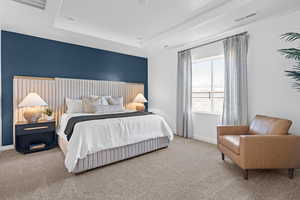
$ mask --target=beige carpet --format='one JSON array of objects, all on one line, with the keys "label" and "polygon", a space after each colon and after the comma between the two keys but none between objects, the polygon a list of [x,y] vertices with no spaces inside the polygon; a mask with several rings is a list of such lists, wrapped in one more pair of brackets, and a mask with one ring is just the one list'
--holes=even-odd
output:
[{"label": "beige carpet", "polygon": [[249,200],[255,199],[259,200],[294,199],[300,200],[300,170],[296,171],[296,177],[292,180],[288,179],[286,170],[278,170],[269,171],[261,170],[249,172],[249,180],[245,181],[242,177],[242,171],[235,165],[227,159],[225,163],[221,161],[220,155],[215,146],[197,141],[176,138],[169,148],[102,168],[97,169],[78,175],[68,174],[64,167],[62,154],[59,149],[24,155],[11,151],[0,153],[0,200],[18,199],[37,200],[57,200],[62,199],[83,200],[87,199],[110,200],[186,200],[224,199]]}]

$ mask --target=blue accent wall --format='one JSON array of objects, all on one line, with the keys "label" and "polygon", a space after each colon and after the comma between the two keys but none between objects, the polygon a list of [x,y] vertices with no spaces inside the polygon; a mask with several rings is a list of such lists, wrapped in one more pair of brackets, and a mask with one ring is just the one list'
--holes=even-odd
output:
[{"label": "blue accent wall", "polygon": [[144,83],[145,87],[145,96],[147,97],[148,80],[147,79],[147,59],[141,57],[131,56],[113,52],[86,47],[25,35],[6,31],[2,31],[1,45],[2,65],[1,73],[2,79],[2,141],[3,145],[9,145],[13,143],[13,76],[17,75],[22,76],[57,77],[102,80],[125,81],[127,82]]}]

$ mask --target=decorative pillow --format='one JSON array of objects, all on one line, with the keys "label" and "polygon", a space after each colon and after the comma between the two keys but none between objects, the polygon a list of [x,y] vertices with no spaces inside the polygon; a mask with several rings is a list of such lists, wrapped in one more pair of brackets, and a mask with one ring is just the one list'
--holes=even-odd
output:
[{"label": "decorative pillow", "polygon": [[65,100],[67,108],[67,113],[82,113],[83,111],[83,105],[82,100],[78,100],[67,98]]},{"label": "decorative pillow", "polygon": [[101,105],[109,105],[109,104],[107,100],[107,99],[111,97],[109,96],[101,96]]},{"label": "decorative pillow", "polygon": [[115,112],[122,111],[124,110],[122,105],[97,105],[95,106],[96,112],[97,113],[99,114],[104,113],[110,113]]},{"label": "decorative pillow", "polygon": [[86,113],[95,113],[96,111],[95,107],[96,105],[100,105],[101,103],[101,97],[95,96],[92,96],[88,97],[83,97],[82,99],[83,107],[83,111]]},{"label": "decorative pillow", "polygon": [[107,98],[111,97],[109,96],[100,96],[92,95],[89,97],[94,98],[99,98],[99,104],[102,105],[109,105],[108,100],[107,102]]},{"label": "decorative pillow", "polygon": [[110,105],[122,105],[123,107],[123,97],[121,96],[117,97],[108,97],[107,100]]}]

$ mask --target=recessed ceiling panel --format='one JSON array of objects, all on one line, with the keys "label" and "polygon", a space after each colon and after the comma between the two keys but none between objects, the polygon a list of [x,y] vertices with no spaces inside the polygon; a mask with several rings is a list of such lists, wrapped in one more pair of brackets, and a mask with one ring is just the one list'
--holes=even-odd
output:
[{"label": "recessed ceiling panel", "polygon": [[226,2],[230,2],[232,0],[124,0],[91,0],[87,1],[77,0],[64,0],[59,13],[59,17],[56,21],[55,25],[59,28],[62,28],[106,39],[137,46],[143,41],[158,35],[173,27],[175,27],[194,17],[206,12],[215,7]]},{"label": "recessed ceiling panel", "polygon": [[271,0],[248,0],[242,1],[234,0],[234,3],[223,6],[208,13],[203,15],[195,20],[195,22],[183,29],[171,32],[163,36],[147,42],[144,46],[148,49],[161,49],[166,47],[167,45],[169,49],[182,49],[190,47],[200,43],[209,41],[215,37],[239,28],[246,30],[250,27],[245,25],[247,25],[271,16],[279,16],[289,12],[299,10],[300,6],[300,0],[294,0],[277,1]]}]

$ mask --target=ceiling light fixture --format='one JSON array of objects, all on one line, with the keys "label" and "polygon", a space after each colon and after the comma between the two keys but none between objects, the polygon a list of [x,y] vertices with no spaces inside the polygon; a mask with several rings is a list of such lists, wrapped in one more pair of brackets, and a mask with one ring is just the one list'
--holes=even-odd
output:
[{"label": "ceiling light fixture", "polygon": [[255,13],[252,13],[248,15],[234,20],[236,22],[244,21],[245,20],[253,17],[257,15],[256,11]]}]

